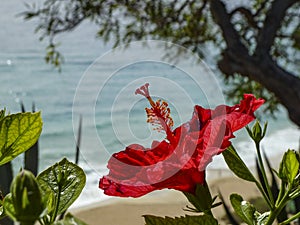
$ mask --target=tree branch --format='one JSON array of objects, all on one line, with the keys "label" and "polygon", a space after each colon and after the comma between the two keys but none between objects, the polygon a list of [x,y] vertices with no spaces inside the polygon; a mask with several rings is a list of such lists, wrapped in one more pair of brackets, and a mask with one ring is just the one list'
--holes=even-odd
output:
[{"label": "tree branch", "polygon": [[262,11],[264,11],[267,5],[268,2],[269,4],[269,1],[265,1],[261,2],[261,3],[260,7],[259,7],[254,15],[254,17],[258,16]]},{"label": "tree branch", "polygon": [[244,7],[239,7],[235,9],[230,13],[230,17],[232,17],[235,13],[239,13],[243,15],[247,20],[249,25],[254,28],[258,28],[258,26],[255,20],[254,21],[254,16],[250,10]]},{"label": "tree branch", "polygon": [[234,52],[227,49],[223,52],[222,59],[218,62],[218,66],[222,72],[229,75],[235,73],[242,74],[240,75],[246,76],[260,83],[270,91],[273,92],[278,99],[288,110],[290,119],[300,127],[300,108],[298,107],[300,100],[300,79],[292,74],[284,70],[277,65],[271,58],[267,53],[261,57],[257,57],[241,54],[235,51]]},{"label": "tree branch", "polygon": [[245,54],[248,54],[248,51],[246,47],[241,43],[239,34],[237,32],[234,28],[230,20],[231,18],[229,14],[226,10],[225,4],[222,1],[218,0],[210,0],[210,8],[214,21],[218,24],[222,31],[224,40],[225,40],[228,49],[237,50],[238,50]]},{"label": "tree branch", "polygon": [[291,7],[293,4],[297,2],[297,0],[274,0],[271,7],[268,12],[262,28],[259,32],[257,40],[257,46],[255,52],[256,55],[260,55],[265,53],[269,54],[271,47],[272,46],[277,33],[286,14],[287,9]]},{"label": "tree branch", "polygon": [[78,25],[86,19],[86,17],[82,17],[80,18],[75,18],[72,20],[67,20],[66,18],[65,23],[66,24],[61,25],[61,27],[54,28],[53,31],[53,35],[59,34],[60,33],[67,32],[71,31],[77,27],[78,27]]}]

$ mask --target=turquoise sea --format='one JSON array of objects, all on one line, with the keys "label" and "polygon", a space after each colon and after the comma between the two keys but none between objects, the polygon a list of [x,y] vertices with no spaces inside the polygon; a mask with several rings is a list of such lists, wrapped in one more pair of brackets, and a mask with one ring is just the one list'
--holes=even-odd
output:
[{"label": "turquoise sea", "polygon": [[[212,107],[226,102],[222,93],[222,81],[217,73],[208,57],[205,62],[210,65],[210,69],[203,63],[199,65],[195,57],[191,53],[189,58],[180,57],[177,61],[171,60],[166,56],[161,42],[151,42],[146,48],[140,43],[134,43],[132,48],[126,49],[120,48],[112,50],[112,44],[104,45],[102,41],[95,38],[96,27],[88,23],[83,24],[73,32],[61,35],[57,41],[61,42],[60,48],[65,58],[61,73],[44,62],[46,44],[38,41],[39,36],[34,33],[35,21],[25,22],[17,15],[25,9],[24,5],[18,0],[2,0],[0,4],[0,108],[6,108],[10,113],[20,112],[20,101],[24,103],[27,110],[31,110],[32,101],[41,112],[44,123],[43,130],[40,140],[40,171],[46,168],[64,157],[74,162],[77,129],[80,115],[83,119],[80,165],[84,168],[88,178],[86,187],[76,205],[80,205],[102,200],[106,198],[98,188],[98,181],[100,177],[107,173],[106,163],[112,153],[122,150],[127,144],[138,143],[150,146],[152,140],[164,138],[163,134],[157,133],[146,122],[144,108],[148,106],[146,101],[140,96],[134,95],[135,89],[146,82],[150,82],[150,89],[154,96],[164,99],[169,102],[176,127],[191,117],[193,104],[200,104],[206,107]],[[288,121],[286,112],[282,109],[277,120],[262,117],[269,122],[269,131],[263,146],[268,155],[276,156],[289,148],[298,148],[300,133],[295,126]],[[246,136],[246,132],[242,129],[236,136],[234,142],[244,159],[249,165],[253,164],[254,149],[252,144]],[[209,167],[210,171],[218,170],[226,167],[221,157],[216,157],[214,161]],[[15,169],[22,167],[22,157],[18,157],[14,162]]]}]

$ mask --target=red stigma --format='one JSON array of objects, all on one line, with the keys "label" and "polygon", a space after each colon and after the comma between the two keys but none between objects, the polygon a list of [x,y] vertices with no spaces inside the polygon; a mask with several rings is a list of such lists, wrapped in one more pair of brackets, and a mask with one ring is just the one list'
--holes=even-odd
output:
[{"label": "red stigma", "polygon": [[149,88],[148,90],[149,84],[150,83],[147,83],[145,84],[139,88],[138,89],[137,88],[135,92],[136,96],[138,94],[145,96],[147,98],[149,98],[150,97],[149,92]]}]

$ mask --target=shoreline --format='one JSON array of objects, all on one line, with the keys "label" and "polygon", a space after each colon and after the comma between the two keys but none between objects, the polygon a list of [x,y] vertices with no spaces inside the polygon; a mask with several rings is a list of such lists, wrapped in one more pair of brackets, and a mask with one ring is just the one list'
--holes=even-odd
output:
[{"label": "shoreline", "polygon": [[[191,206],[188,201],[182,193],[178,191],[167,189],[156,191],[139,198],[132,198],[108,197],[105,199],[93,202],[86,205],[79,205],[76,207],[72,207],[69,210],[73,215],[90,225],[97,225],[101,224],[110,225],[140,225],[144,223],[143,215],[170,216],[168,217],[182,216],[193,213],[185,211],[187,205]],[[207,180],[212,196],[216,196],[220,191],[226,203],[230,207],[229,196],[233,193],[238,193],[246,200],[260,196],[260,193],[255,184],[241,179],[236,176],[227,168],[217,168],[212,164],[207,169]],[[219,224],[226,224],[220,220],[224,219],[225,212],[223,206],[213,209],[214,216],[219,219]],[[269,158],[273,167],[277,170],[278,169],[282,154],[281,153]],[[256,177],[256,170],[254,166],[249,166],[249,168]],[[247,162],[247,164],[253,165],[255,162]],[[216,202],[221,201],[218,197]]]},{"label": "shoreline", "polygon": [[[126,198],[112,197],[108,199],[87,205],[70,209],[69,212],[89,225],[97,225],[101,224],[110,225],[139,225],[144,224],[144,220],[142,216],[143,215],[170,216],[168,217],[183,216],[187,214],[193,215],[193,213],[185,211],[186,206],[191,206],[186,198],[181,192],[173,190],[166,189],[164,190],[156,191],[139,198]],[[208,182],[213,196],[217,195],[220,190],[226,203],[229,205],[229,194],[236,193],[242,195],[245,200],[257,197],[259,192],[254,183],[251,183],[232,176],[228,176],[223,178]],[[215,217],[221,220],[225,213],[223,207],[219,206],[213,210]],[[220,201],[219,197],[217,201]]]}]

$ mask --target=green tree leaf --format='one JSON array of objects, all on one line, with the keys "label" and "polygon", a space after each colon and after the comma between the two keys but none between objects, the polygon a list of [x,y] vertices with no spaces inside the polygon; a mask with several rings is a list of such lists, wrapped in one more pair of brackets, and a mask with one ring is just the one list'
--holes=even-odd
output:
[{"label": "green tree leaf", "polygon": [[53,225],[87,225],[86,223],[73,216],[73,215],[69,213],[67,214],[66,215],[63,220],[59,220],[59,221],[53,223]]},{"label": "green tree leaf", "polygon": [[36,143],[41,133],[42,129],[42,121],[40,112],[34,113],[27,112],[25,113],[20,113],[8,115],[4,117],[2,111],[0,117],[3,117],[0,121],[0,166],[10,161],[17,156],[27,150]]},{"label": "green tree leaf", "polygon": [[[77,199],[86,183],[86,177],[84,171],[80,167],[75,164],[70,162],[65,158],[59,162],[50,167],[38,175],[37,179],[39,183],[41,188],[46,196],[48,196],[48,211],[52,218],[52,223],[57,215],[62,213],[68,209],[73,202]],[[55,206],[53,209],[53,204]]]},{"label": "green tree leaf", "polygon": [[233,173],[240,178],[251,182],[256,182],[256,180],[248,168],[239,156],[235,150],[231,145],[229,148],[222,152],[222,154],[228,166]]},{"label": "green tree leaf", "polygon": [[[261,0],[247,1],[242,5],[232,5],[227,1],[218,0],[214,1],[170,1],[166,0],[154,1],[135,1],[131,0],[121,1],[116,0],[104,1],[87,1],[92,4],[82,4],[83,0],[68,0],[64,1],[46,0],[38,7],[35,3],[23,13],[24,19],[37,19],[36,29],[41,36],[41,40],[48,38],[50,47],[47,51],[46,60],[54,65],[59,66],[60,53],[51,47],[56,45],[54,41],[56,36],[62,33],[72,31],[84,21],[92,21],[97,27],[96,34],[106,42],[112,41],[114,47],[121,45],[127,46],[134,41],[149,39],[164,40],[180,45],[192,52],[197,53],[200,57],[206,54],[204,49],[211,48],[217,51],[211,54],[216,67],[225,75],[226,89],[228,100],[238,102],[245,93],[252,93],[267,100],[264,108],[273,115],[279,108],[279,102],[286,107],[294,123],[300,126],[300,112],[296,106],[299,105],[299,92],[290,90],[300,90],[299,73],[300,26],[299,17],[299,1],[269,1]],[[175,62],[180,61],[182,53],[166,44],[166,56]],[[265,60],[256,60],[259,54]],[[264,65],[270,60],[270,67]],[[53,7],[55,2],[55,14]],[[280,70],[275,69],[280,66]]]},{"label": "green tree leaf", "polygon": [[214,217],[208,215],[196,216],[189,216],[187,215],[183,217],[177,217],[173,218],[167,217],[159,217],[151,215],[146,215],[142,216],[144,217],[146,224],[147,225],[197,225],[201,224],[210,225],[218,225],[218,224],[217,220],[213,218]]},{"label": "green tree leaf", "polygon": [[230,199],[232,205],[235,211],[243,221],[250,225],[255,225],[256,223],[256,210],[254,206],[248,202],[243,200],[243,199],[240,195],[236,194],[231,194]]}]

